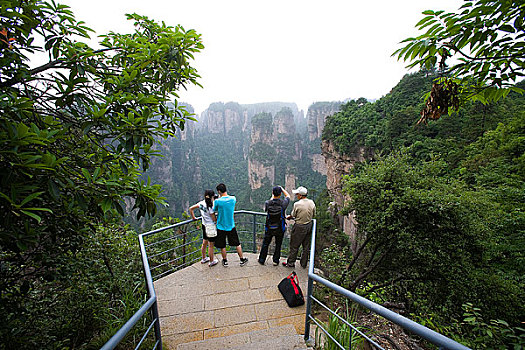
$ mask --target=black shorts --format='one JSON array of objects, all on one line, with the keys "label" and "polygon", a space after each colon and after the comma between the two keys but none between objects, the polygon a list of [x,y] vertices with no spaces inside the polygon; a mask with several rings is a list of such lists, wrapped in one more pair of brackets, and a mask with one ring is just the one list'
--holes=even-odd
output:
[{"label": "black shorts", "polygon": [[221,249],[226,247],[226,236],[228,240],[228,245],[231,247],[235,246],[236,247],[240,245],[240,243],[238,235],[235,227],[230,231],[226,231],[218,229],[217,230],[217,236],[215,241],[215,245],[216,247]]},{"label": "black shorts", "polygon": [[203,240],[206,240],[210,242],[215,242],[215,241],[217,237],[218,236],[214,237],[208,237],[206,234],[206,229],[204,224],[202,224],[202,228],[203,236],[202,234]]}]

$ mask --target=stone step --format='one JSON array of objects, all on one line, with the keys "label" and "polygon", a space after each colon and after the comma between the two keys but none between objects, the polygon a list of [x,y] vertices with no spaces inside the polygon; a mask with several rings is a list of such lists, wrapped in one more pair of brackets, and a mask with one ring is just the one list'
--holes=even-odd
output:
[{"label": "stone step", "polygon": [[287,336],[283,336],[271,338],[262,341],[245,344],[229,348],[229,350],[259,350],[263,349],[268,350],[308,350],[302,335],[289,335]]},{"label": "stone step", "polygon": [[293,349],[307,349],[302,336],[297,334],[293,325],[288,324],[283,326],[243,333],[235,334],[224,337],[214,338],[186,343],[177,345],[177,350],[199,350],[232,349],[268,349],[280,349],[284,350]]}]

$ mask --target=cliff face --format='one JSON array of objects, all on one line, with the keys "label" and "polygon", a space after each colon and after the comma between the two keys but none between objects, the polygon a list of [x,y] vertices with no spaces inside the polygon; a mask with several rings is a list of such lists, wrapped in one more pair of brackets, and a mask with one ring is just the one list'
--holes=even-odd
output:
[{"label": "cliff face", "polygon": [[250,151],[248,161],[248,175],[250,187],[253,190],[259,189],[265,184],[274,184],[275,176],[275,166],[273,162],[275,158],[274,139],[274,125],[271,113],[262,113],[255,116],[252,120],[252,126],[250,138]]},{"label": "cliff face", "polygon": [[213,103],[197,118],[199,121],[198,127],[212,134],[236,132],[249,133],[251,126],[251,118],[256,115],[262,113],[268,113],[275,115],[282,109],[289,109],[295,117],[300,115],[296,103],[290,103],[277,102],[269,103],[247,104],[240,104],[233,102],[223,103]]},{"label": "cliff face", "polygon": [[351,238],[352,243],[352,248],[355,249],[356,222],[352,213],[343,216],[337,213],[342,209],[349,198],[342,193],[342,176],[348,174],[357,162],[362,162],[369,158],[364,149],[360,149],[350,156],[341,154],[336,151],[331,141],[322,141],[322,154],[326,162],[327,171],[326,186],[331,198],[333,198],[331,205],[333,215],[337,217],[339,224],[343,231]]},{"label": "cliff face", "polygon": [[302,152],[300,142],[296,142],[296,132],[295,119],[296,117],[291,109],[285,107],[273,116],[269,113],[262,113],[257,115],[252,118],[252,128],[250,142],[250,155],[248,161],[248,173],[251,190],[266,190],[267,194],[255,192],[251,197],[252,203],[261,201],[268,196],[272,187],[276,185],[284,186],[289,191],[296,187],[297,177],[295,164],[300,158]]},{"label": "cliff face", "polygon": [[331,115],[339,111],[341,103],[337,102],[318,102],[309,107],[307,114],[308,132],[308,136],[310,141],[321,138],[327,116]]},{"label": "cliff face", "polygon": [[295,124],[294,115],[291,110],[287,109],[283,109],[275,115],[273,122],[273,128],[275,136],[280,139],[283,137],[292,137],[295,133]]},{"label": "cliff face", "polygon": [[[320,138],[310,143],[307,122],[303,111],[299,111],[296,104],[279,102],[244,105],[232,102],[226,103],[212,103],[201,115],[196,117],[199,122],[187,121],[184,131],[178,131],[175,139],[161,140],[162,144],[158,148],[164,156],[154,160],[150,169],[146,175],[150,176],[153,182],[161,184],[163,188],[163,195],[169,204],[166,212],[178,218],[191,205],[202,199],[203,189],[214,189],[219,182],[226,183],[230,193],[237,196],[239,208],[253,210],[260,209],[265,200],[269,198],[272,186],[281,185],[289,192],[299,186],[304,186],[312,190],[312,193],[320,193],[325,186],[326,178],[326,169],[320,149]],[[326,109],[322,112],[310,113],[323,121],[316,124],[316,135],[321,135],[324,119],[333,109]]]},{"label": "cliff face", "polygon": [[275,167],[272,165],[268,165],[255,159],[248,159],[248,165],[249,185],[252,190],[256,190],[260,188],[264,185],[269,184],[273,185],[275,182]]},{"label": "cliff face", "polygon": [[243,129],[245,126],[244,114],[238,113],[240,112],[229,109],[222,111],[214,111],[210,110],[205,114],[206,118],[206,131],[213,134],[222,133],[227,133],[234,129],[240,127],[241,131],[245,131]]},{"label": "cliff face", "polygon": [[321,147],[320,142],[325,124],[326,118],[340,110],[340,102],[318,102],[309,107],[307,114],[307,123],[308,141],[316,147],[310,147],[310,151],[308,156],[312,165],[312,169],[322,175],[326,176],[328,171],[324,156],[321,151]]},{"label": "cliff face", "polygon": [[246,131],[248,125],[247,120],[247,115],[243,107],[236,103],[231,102],[226,104],[218,103],[211,104],[209,108],[203,112],[199,118],[199,127],[207,132],[214,134],[231,132],[232,130],[242,132]]}]

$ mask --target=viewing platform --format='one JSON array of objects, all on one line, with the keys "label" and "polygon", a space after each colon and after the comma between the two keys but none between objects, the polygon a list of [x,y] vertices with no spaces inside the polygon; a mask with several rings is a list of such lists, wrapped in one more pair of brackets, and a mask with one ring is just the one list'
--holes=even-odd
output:
[{"label": "viewing platform", "polygon": [[[326,288],[362,308],[393,323],[443,349],[468,350],[465,346],[346,289],[317,274],[314,268],[316,245],[316,219],[313,220],[310,252],[308,270],[302,268],[296,263],[296,269],[273,265],[269,257],[264,265],[260,265],[257,260],[264,232],[265,213],[246,211],[235,211],[235,220],[245,257],[249,258],[249,263],[241,268],[238,255],[234,252],[228,252],[229,267],[225,268],[220,263],[213,267],[200,263],[202,236],[199,220],[187,220],[140,234],[138,238],[144,270],[148,298],[140,308],[106,343],[101,350],[114,350],[135,326],[140,327],[143,334],[136,347],[147,346],[152,349],[188,350],[225,349],[281,350],[310,349],[305,342],[318,341],[342,349],[352,348],[352,341],[360,338],[375,349],[390,349],[380,345],[373,332],[362,331],[360,326],[352,324],[313,295],[313,288]],[[297,274],[306,304],[300,307],[289,308],[277,287],[281,280],[288,276],[294,270]],[[346,332],[336,332],[337,339],[324,327],[333,327],[312,315],[312,305],[323,310],[338,327]],[[288,252],[289,235],[287,231],[281,252]],[[274,247],[270,246],[269,253],[273,254]]]},{"label": "viewing platform", "polygon": [[198,262],[153,282],[157,295],[161,329],[164,348],[173,350],[208,349],[308,349],[303,338],[305,323],[305,305],[293,308],[288,307],[277,287],[278,283],[293,271],[297,273],[302,291],[306,294],[308,277],[307,270],[297,265],[295,269],[273,265],[270,256],[265,265],[260,265],[257,260],[258,254],[243,253],[250,260],[246,266],[240,267],[237,253],[228,253],[229,267],[225,268],[220,263],[212,267]]}]

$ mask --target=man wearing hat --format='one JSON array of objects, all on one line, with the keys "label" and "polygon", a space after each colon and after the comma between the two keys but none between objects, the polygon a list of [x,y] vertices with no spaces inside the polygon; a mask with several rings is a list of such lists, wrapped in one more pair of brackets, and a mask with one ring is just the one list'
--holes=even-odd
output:
[{"label": "man wearing hat", "polygon": [[292,213],[286,219],[294,219],[295,223],[293,226],[290,239],[290,248],[287,262],[283,262],[283,266],[295,268],[295,263],[297,256],[299,247],[302,245],[303,251],[300,262],[302,268],[306,268],[307,266],[310,247],[311,233],[313,224],[312,220],[316,213],[315,203],[311,200],[307,198],[307,189],[301,186],[291,192],[295,194],[297,201],[294,203]]},{"label": "man wearing hat", "polygon": [[[275,249],[273,257],[273,265],[278,267],[279,263],[282,243],[286,225],[285,218],[286,214],[285,213],[287,207],[290,201],[290,197],[287,191],[283,187],[277,186],[272,189],[272,195],[271,199],[265,202],[265,211],[267,214],[267,219],[265,225],[265,234],[258,261],[262,265],[264,265],[267,257],[269,246],[273,237],[275,237]],[[285,199],[280,198],[282,193],[284,193]]]}]

